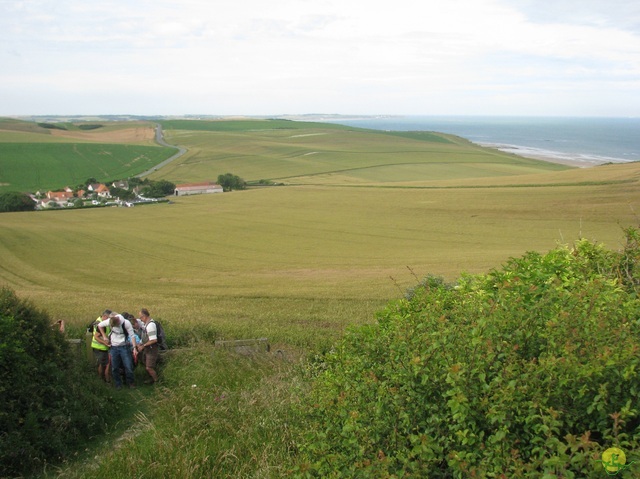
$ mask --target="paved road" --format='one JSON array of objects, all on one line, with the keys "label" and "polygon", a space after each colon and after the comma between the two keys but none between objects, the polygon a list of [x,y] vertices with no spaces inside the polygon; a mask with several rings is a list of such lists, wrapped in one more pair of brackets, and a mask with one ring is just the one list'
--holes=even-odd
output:
[{"label": "paved road", "polygon": [[174,148],[178,150],[178,152],[166,160],[165,160],[149,170],[135,176],[141,178],[150,174],[165,166],[176,159],[185,154],[187,150],[185,148],[172,145],[168,144],[164,139],[162,127],[160,124],[156,124],[155,137],[155,141],[160,145],[166,147]]}]

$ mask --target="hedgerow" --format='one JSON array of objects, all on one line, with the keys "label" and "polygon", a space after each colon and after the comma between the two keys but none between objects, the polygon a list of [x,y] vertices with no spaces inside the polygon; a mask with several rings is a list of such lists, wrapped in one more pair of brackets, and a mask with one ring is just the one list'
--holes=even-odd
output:
[{"label": "hedgerow", "polygon": [[41,469],[44,464],[57,463],[73,454],[90,438],[101,434],[105,429],[108,417],[112,416],[109,406],[112,396],[107,387],[98,382],[96,374],[88,370],[88,362],[78,352],[74,351],[61,333],[51,327],[51,321],[47,313],[36,308],[28,302],[20,299],[8,288],[0,288],[0,477],[12,477],[19,476]]},{"label": "hedgerow", "polygon": [[571,247],[563,245],[545,254],[530,252],[485,275],[463,275],[454,285],[430,276],[404,298],[393,302],[377,315],[377,323],[350,331],[336,349],[310,366],[311,388],[300,404],[301,425],[296,471],[297,477],[506,477],[603,477],[602,452],[613,445],[625,451],[630,464],[640,448],[640,303],[638,299],[639,259],[638,230],[628,229],[625,249],[615,252],[588,240],[579,240]]}]

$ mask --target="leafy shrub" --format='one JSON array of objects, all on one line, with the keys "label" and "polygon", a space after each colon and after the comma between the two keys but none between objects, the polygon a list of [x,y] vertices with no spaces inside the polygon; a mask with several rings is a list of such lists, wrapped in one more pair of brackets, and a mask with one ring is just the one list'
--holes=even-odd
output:
[{"label": "leafy shrub", "polygon": [[0,193],[0,212],[30,211],[35,210],[35,202],[31,199],[29,195],[20,192],[10,191],[11,192]]},{"label": "leafy shrub", "polygon": [[46,313],[17,298],[14,292],[7,288],[1,288],[0,296],[0,405],[0,477],[14,476],[36,470],[45,463],[57,462],[67,456],[92,437],[103,432],[109,410],[105,407],[110,396],[109,390],[97,380],[96,375],[88,370],[86,358],[81,357],[81,353],[73,350],[62,334],[51,328],[51,321]]},{"label": "leafy shrub", "polygon": [[377,324],[350,331],[335,351],[314,364],[312,388],[300,407],[305,431],[300,439],[297,475],[301,477],[567,477],[601,477],[605,473],[599,460],[604,449],[616,446],[627,452],[627,458],[640,448],[640,357],[640,303],[637,296],[639,251],[637,230],[628,230],[624,252],[612,252],[599,245],[581,239],[571,248],[562,245],[546,254],[528,253],[485,275],[461,277],[453,287],[431,277],[404,299],[389,304],[378,316]]}]

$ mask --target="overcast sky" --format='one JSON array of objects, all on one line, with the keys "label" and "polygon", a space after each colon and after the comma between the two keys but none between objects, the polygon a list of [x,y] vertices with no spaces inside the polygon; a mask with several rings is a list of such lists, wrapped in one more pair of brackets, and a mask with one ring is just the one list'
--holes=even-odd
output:
[{"label": "overcast sky", "polygon": [[360,114],[457,115],[640,116],[640,0],[263,0],[0,0],[0,115],[59,114],[154,114],[267,115],[318,113]]}]

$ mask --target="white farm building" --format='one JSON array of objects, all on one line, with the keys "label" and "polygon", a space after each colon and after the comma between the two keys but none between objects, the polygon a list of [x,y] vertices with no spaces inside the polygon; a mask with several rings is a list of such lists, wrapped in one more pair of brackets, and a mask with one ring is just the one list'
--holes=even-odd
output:
[{"label": "white farm building", "polygon": [[192,183],[176,185],[174,193],[175,196],[182,196],[198,194],[223,193],[223,187],[218,184],[211,182],[200,182],[198,183]]}]

